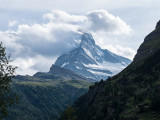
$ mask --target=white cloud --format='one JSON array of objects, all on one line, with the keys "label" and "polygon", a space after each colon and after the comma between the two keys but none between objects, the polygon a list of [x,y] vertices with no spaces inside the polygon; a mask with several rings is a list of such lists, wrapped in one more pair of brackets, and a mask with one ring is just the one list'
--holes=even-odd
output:
[{"label": "white cloud", "polygon": [[[102,30],[104,34],[108,33],[114,35],[125,34],[129,34],[131,28],[127,24],[118,17],[116,17],[109,13],[103,10],[89,12],[87,15],[71,15],[63,11],[57,11],[57,10],[50,13],[43,15],[43,18],[50,20],[47,22],[27,24],[21,24],[17,26],[17,30],[12,31],[10,30],[4,32],[0,31],[0,39],[4,44],[7,48],[7,52],[12,54],[15,60],[13,64],[20,68],[17,71],[18,74],[28,74],[32,75],[38,71],[48,71],[51,66],[55,60],[58,56],[71,50],[79,45],[77,41],[80,39],[83,30],[86,31],[92,31],[93,35]],[[123,48],[114,46],[112,49],[115,48],[114,52],[123,56],[127,55],[128,57],[132,56],[132,50],[128,48],[129,53],[125,53]],[[91,22],[93,24],[87,24]]]},{"label": "white cloud", "polygon": [[48,19],[54,22],[55,22],[62,23],[60,22],[69,23],[78,23],[85,22],[87,19],[87,17],[82,15],[73,15],[69,14],[64,11],[56,10],[52,10],[52,12],[47,14],[44,14],[43,17],[44,19]]},{"label": "white cloud", "polygon": [[16,72],[17,74],[26,75],[28,74],[31,75],[35,74],[37,72],[48,72],[50,67],[51,67],[51,66],[55,61],[57,58],[58,57],[49,58],[51,57],[46,57],[39,55],[38,55],[34,57],[20,58],[15,59],[11,64],[12,64],[12,65],[17,67]]},{"label": "white cloud", "polygon": [[94,11],[88,12],[87,16],[88,16],[90,24],[92,24],[89,27],[90,30],[96,32],[105,32],[113,34],[128,34],[126,35],[130,34],[130,33],[132,30],[129,25],[126,24],[121,18],[117,16],[117,17],[111,14],[104,10],[96,10]]},{"label": "white cloud", "polygon": [[80,37],[81,33],[82,32],[78,32],[78,29],[79,27],[75,25],[65,24],[55,24],[51,22],[50,22],[46,24],[34,24],[30,26],[28,25],[20,25],[18,28],[17,36],[18,34],[19,38],[15,41],[19,44],[24,46],[29,53],[27,54],[31,55],[30,50],[32,53],[32,55],[41,54],[39,55],[48,56],[56,56],[65,53],[63,52],[67,52],[74,48],[78,45],[76,41]]},{"label": "white cloud", "polygon": [[13,27],[19,23],[16,21],[10,21],[8,26],[11,27]]},{"label": "white cloud", "polygon": [[12,65],[17,67],[16,72],[18,75],[20,73],[22,75],[26,75],[27,74],[31,75],[36,72],[38,72],[36,70],[29,68],[31,67],[35,64],[35,60],[34,62],[32,58],[24,58],[26,59],[21,58],[17,58],[11,63]]},{"label": "white cloud", "polygon": [[130,60],[134,60],[133,59],[136,53],[136,51],[128,47],[123,47],[119,45],[106,45],[105,48],[106,48],[112,52],[116,54],[130,59]]},{"label": "white cloud", "polygon": [[13,31],[8,31],[4,32],[0,31],[0,40],[7,49],[6,49],[8,53],[10,53],[14,54],[15,57],[19,56],[21,52],[24,47],[23,45],[17,44],[16,40],[18,39],[18,35],[17,37]]}]

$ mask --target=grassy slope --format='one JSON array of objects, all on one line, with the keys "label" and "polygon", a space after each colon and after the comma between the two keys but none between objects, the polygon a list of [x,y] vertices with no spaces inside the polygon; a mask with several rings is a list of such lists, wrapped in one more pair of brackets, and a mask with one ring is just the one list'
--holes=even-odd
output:
[{"label": "grassy slope", "polygon": [[19,103],[11,108],[10,107],[9,113],[9,117],[8,115],[7,119],[18,120],[33,120],[52,119],[56,119],[60,114],[68,105],[73,103],[77,98],[87,92],[88,88],[88,86],[92,83],[81,80],[67,80],[57,79],[59,80],[45,79],[27,76],[22,79],[24,80],[14,80],[13,84],[13,88],[19,96]]}]

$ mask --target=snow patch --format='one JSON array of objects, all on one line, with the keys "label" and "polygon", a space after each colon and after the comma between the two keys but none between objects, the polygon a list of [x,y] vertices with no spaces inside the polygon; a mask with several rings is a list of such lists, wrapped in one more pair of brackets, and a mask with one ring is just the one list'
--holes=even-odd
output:
[{"label": "snow patch", "polygon": [[88,64],[88,65],[83,63],[84,66],[91,69],[92,69],[107,70],[113,73],[111,74],[114,75],[118,73],[126,67],[128,65],[119,63],[113,63],[104,61],[101,63],[97,63],[97,65],[95,64]]},{"label": "snow patch", "polygon": [[65,62],[61,67],[63,67],[69,64],[69,62]]},{"label": "snow patch", "polygon": [[94,58],[90,52],[90,51],[85,48],[83,48],[83,49],[87,55],[93,59],[94,61]]},{"label": "snow patch", "polygon": [[96,47],[96,51],[99,56],[102,56],[104,54],[103,51],[102,51],[97,48]]},{"label": "snow patch", "polygon": [[100,72],[89,69],[86,70],[96,75],[109,76],[111,75],[103,72]]},{"label": "snow patch", "polygon": [[82,68],[78,67],[77,65],[76,68],[82,70]]}]

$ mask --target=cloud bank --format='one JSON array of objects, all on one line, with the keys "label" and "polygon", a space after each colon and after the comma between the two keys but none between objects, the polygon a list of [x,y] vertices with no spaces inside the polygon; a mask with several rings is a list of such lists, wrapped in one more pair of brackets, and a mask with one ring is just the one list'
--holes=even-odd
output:
[{"label": "cloud bank", "polygon": [[129,25],[126,24],[121,18],[117,16],[117,17],[111,14],[104,10],[96,10],[94,11],[88,12],[87,16],[89,20],[89,21],[91,24],[89,27],[90,30],[96,32],[107,32],[113,34],[130,34],[130,33],[132,30]]},{"label": "cloud bank", "polygon": [[8,26],[11,27],[13,27],[19,23],[16,21],[10,21]]},{"label": "cloud bank", "polygon": [[[79,42],[83,30],[95,34],[101,33],[104,34],[108,34],[116,36],[123,35],[129,35],[132,30],[129,25],[128,25],[119,17],[111,14],[104,10],[100,10],[90,11],[84,15],[73,15],[68,13],[64,11],[56,10],[52,10],[51,12],[43,15],[42,18],[44,22],[40,23],[28,24],[18,24],[18,22],[13,21],[9,23],[9,27],[17,26],[17,30],[0,31],[0,41],[2,41],[7,48],[7,52],[12,54],[12,55],[15,60],[13,64],[19,68],[17,72],[19,74],[28,74],[32,75],[38,71],[48,71],[51,64],[53,64],[57,57],[62,54],[68,52],[73,49],[79,45],[78,40]],[[115,47],[110,50],[121,55],[131,57],[133,53],[133,50],[129,48],[128,53],[125,53],[124,50],[119,47]],[[99,40],[96,39],[96,43],[99,44]]]}]

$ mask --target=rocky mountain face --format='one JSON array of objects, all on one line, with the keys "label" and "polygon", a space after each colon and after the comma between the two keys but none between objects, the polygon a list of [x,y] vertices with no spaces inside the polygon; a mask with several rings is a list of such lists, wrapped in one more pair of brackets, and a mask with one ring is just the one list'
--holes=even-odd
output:
[{"label": "rocky mountain face", "polygon": [[[160,36],[159,32],[160,28],[159,26],[160,22],[158,22],[155,30],[146,37],[144,41],[140,47],[136,56],[133,62],[125,69],[117,75],[112,77],[105,81],[101,80],[100,82],[93,85],[89,87],[89,91],[84,95],[77,100],[73,106],[72,114],[68,115],[66,111],[62,117],[61,116],[62,120],[67,117],[71,118],[74,117],[78,120],[159,120],[160,118],[160,61]],[[70,109],[72,108],[67,108]]]},{"label": "rocky mountain face", "polygon": [[131,60],[128,59],[117,55],[107,50],[102,49],[97,45],[96,45],[94,40],[91,34],[89,33],[84,33],[81,37],[81,42],[78,47],[71,51],[60,56],[57,60],[54,65],[71,70],[84,76],[88,78],[97,80],[97,81],[108,78],[108,76],[112,76],[118,73],[119,72],[131,63]]}]

